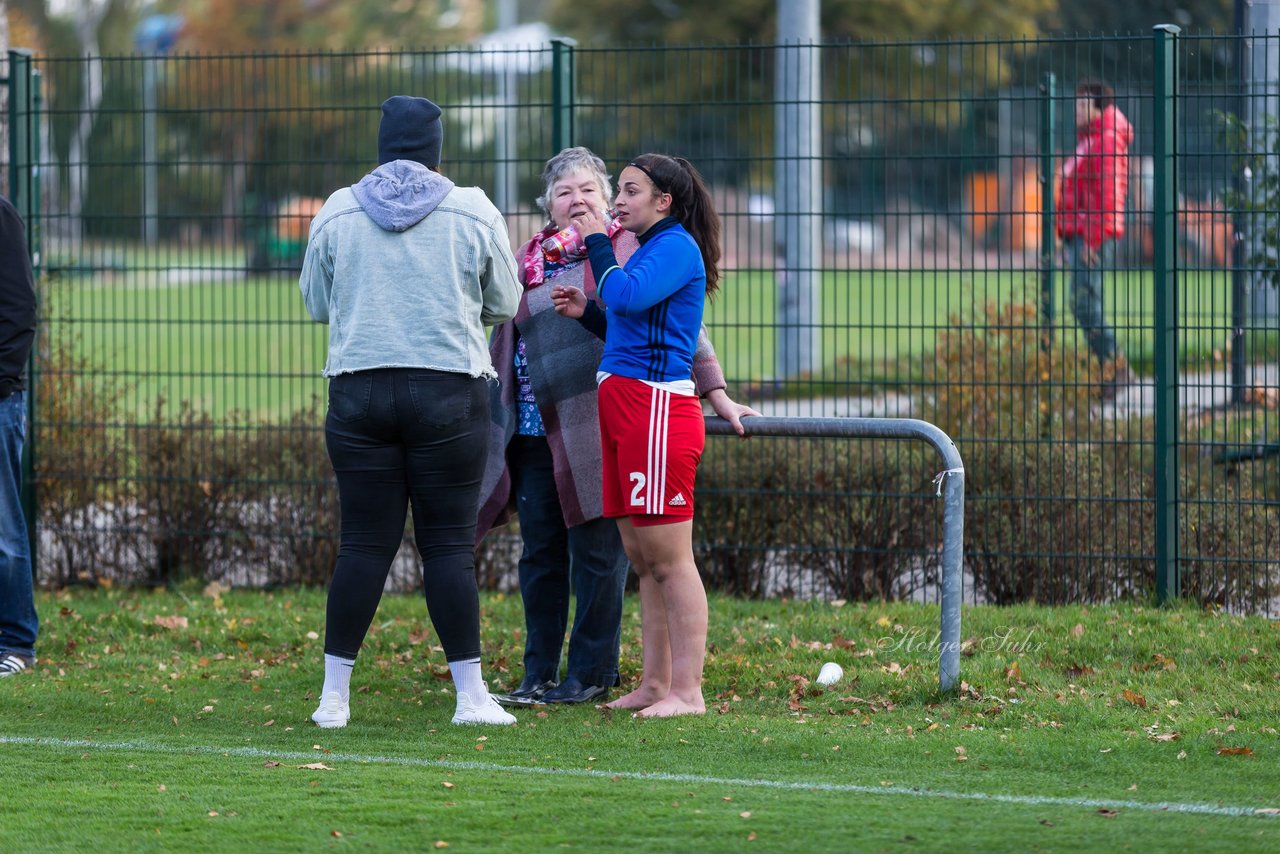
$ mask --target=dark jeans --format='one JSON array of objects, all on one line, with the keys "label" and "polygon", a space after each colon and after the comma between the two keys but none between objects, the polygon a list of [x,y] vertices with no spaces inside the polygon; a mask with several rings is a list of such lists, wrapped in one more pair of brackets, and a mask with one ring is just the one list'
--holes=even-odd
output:
[{"label": "dark jeans", "polygon": [[331,378],[325,440],[338,481],[341,515],[340,549],[328,596],[325,653],[354,659],[373,619],[404,530],[406,510],[411,504],[427,609],[448,661],[476,658],[480,653],[478,594],[474,569],[474,540],[481,477],[486,459],[489,398],[486,380],[461,374],[420,369],[378,369]]},{"label": "dark jeans", "polygon": [[525,676],[541,681],[558,680],[571,590],[577,601],[568,654],[567,673],[585,684],[612,687],[617,682],[622,605],[628,565],[615,520],[600,518],[566,529],[554,478],[551,452],[546,437],[515,436],[507,451],[523,544],[519,576],[526,621]]},{"label": "dark jeans", "polygon": [[38,620],[33,601],[33,574],[27,527],[21,501],[21,460],[25,434],[26,404],[25,392],[15,392],[0,400],[0,653],[15,653],[32,657],[38,631]]},{"label": "dark jeans", "polygon": [[1089,348],[1100,362],[1106,362],[1115,356],[1116,343],[1113,331],[1105,319],[1104,308],[1103,277],[1105,272],[1112,268],[1115,251],[1115,241],[1105,240],[1097,252],[1090,252],[1084,237],[1076,237],[1066,241],[1065,246],[1068,265],[1071,273],[1072,307],[1074,315],[1086,339]]}]

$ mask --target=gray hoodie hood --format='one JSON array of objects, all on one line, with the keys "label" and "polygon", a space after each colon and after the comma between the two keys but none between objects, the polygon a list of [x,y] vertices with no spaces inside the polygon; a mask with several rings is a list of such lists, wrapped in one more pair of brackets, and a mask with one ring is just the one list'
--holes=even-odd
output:
[{"label": "gray hoodie hood", "polygon": [[380,166],[352,187],[356,200],[373,221],[382,229],[395,232],[404,232],[428,216],[445,198],[454,187],[454,182],[417,162],[406,160],[394,160]]}]

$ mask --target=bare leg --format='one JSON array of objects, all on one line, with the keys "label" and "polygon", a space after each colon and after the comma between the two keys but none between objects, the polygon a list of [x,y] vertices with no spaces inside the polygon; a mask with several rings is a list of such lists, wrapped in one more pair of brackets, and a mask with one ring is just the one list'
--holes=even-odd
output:
[{"label": "bare leg", "polygon": [[[659,591],[664,609],[670,664],[669,689],[666,696],[638,712],[640,717],[665,717],[706,712],[702,689],[702,675],[705,657],[708,616],[706,595],[694,560],[692,546],[692,520],[677,523],[631,529],[648,571]],[[641,615],[645,624],[649,622],[647,612]]]},{"label": "bare leg", "polygon": [[606,708],[639,710],[649,707],[665,697],[670,690],[672,664],[665,605],[660,587],[644,560],[634,529],[629,519],[619,518],[618,524],[626,552],[638,576],[641,602],[643,671],[640,685],[634,690],[606,704]]}]

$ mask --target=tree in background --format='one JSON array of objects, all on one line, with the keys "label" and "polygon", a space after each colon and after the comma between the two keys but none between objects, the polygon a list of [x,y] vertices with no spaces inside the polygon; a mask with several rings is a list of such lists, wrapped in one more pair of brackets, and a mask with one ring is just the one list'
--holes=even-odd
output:
[{"label": "tree in background", "polygon": [[100,57],[105,53],[125,49],[136,10],[136,0],[75,0],[62,4],[56,16],[47,0],[9,0],[10,9],[23,26],[25,44],[15,46],[38,48],[46,55],[90,57],[86,61],[53,69],[44,83],[44,97],[50,109],[52,133],[51,154],[64,165],[45,172],[43,193],[67,215],[57,225],[78,235],[88,192],[88,158],[89,144],[104,95]]},{"label": "tree in background", "polygon": [[394,50],[431,45],[462,44],[478,35],[484,25],[484,0],[428,0],[424,2],[351,2],[347,0],[209,0],[193,10],[181,3],[167,3],[188,17],[188,28],[184,35],[184,46],[202,53],[237,53],[275,51],[327,50],[344,51]]},{"label": "tree in background", "polygon": [[1041,29],[1046,32],[1079,33],[1147,33],[1157,24],[1170,23],[1194,32],[1209,30],[1220,33],[1231,32],[1234,25],[1234,0],[1147,0],[1141,3],[1117,3],[1111,0],[1061,0],[1039,18]]},{"label": "tree in background", "polygon": [[[548,0],[547,19],[560,30],[579,39],[582,45],[656,43],[771,43],[777,30],[777,0],[740,0],[719,5],[714,14],[708,14],[704,0],[648,0],[626,4],[624,15],[611,0]],[[864,40],[922,39],[969,35],[1031,36],[1040,31],[1040,18],[1058,7],[1057,0],[973,0],[963,3],[945,3],[932,0],[822,0],[821,25],[823,41],[855,39]]]}]

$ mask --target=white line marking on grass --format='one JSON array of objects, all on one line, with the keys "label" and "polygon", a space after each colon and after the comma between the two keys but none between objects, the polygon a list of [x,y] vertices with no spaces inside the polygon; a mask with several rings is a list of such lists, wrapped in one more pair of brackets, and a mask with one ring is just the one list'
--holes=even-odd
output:
[{"label": "white line marking on grass", "polygon": [[129,751],[168,754],[192,754],[269,759],[314,760],[318,757],[328,762],[349,762],[398,766],[523,774],[535,776],[619,779],[769,789],[935,798],[1005,803],[1013,805],[1119,809],[1211,815],[1275,818],[1280,811],[1264,808],[1196,803],[1154,802],[1026,795],[1008,795],[919,788],[816,782],[799,782],[758,779],[740,779],[669,773],[531,767],[489,764],[471,761],[439,760],[333,752],[275,751],[249,747],[180,746],[140,741],[99,742],[37,737],[0,736],[0,744],[7,744],[107,751]]}]

